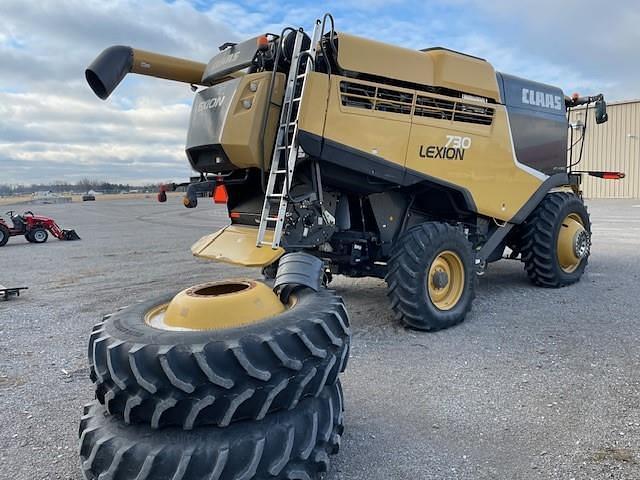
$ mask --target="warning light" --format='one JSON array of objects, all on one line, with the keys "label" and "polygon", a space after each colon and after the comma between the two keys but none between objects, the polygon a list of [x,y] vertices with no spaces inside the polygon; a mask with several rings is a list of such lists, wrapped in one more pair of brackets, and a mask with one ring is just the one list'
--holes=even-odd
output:
[{"label": "warning light", "polygon": [[264,36],[259,36],[257,39],[257,44],[258,50],[263,51],[267,50],[269,46],[269,41],[266,35],[262,35]]},{"label": "warning light", "polygon": [[215,186],[213,194],[213,199],[214,203],[219,204],[226,204],[228,200],[228,194],[226,188],[224,184],[220,183]]},{"label": "warning light", "polygon": [[624,179],[626,175],[624,172],[604,171],[589,171],[583,172],[591,176],[607,180],[617,180]]}]

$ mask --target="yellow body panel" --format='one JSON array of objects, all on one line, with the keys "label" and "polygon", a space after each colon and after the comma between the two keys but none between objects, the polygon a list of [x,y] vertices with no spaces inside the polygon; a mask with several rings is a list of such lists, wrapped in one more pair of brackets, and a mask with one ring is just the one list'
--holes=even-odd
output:
[{"label": "yellow body panel", "polygon": [[438,50],[418,51],[395,46],[339,32],[337,36],[338,40],[338,62],[341,68],[346,70],[399,80],[421,85],[439,86],[497,100],[500,96],[495,71],[491,64],[483,60],[448,50]]},{"label": "yellow body panel", "polygon": [[330,90],[329,76],[315,72],[309,72],[306,82],[306,92],[302,99],[300,107],[301,114],[299,120],[299,128],[304,131],[313,133],[319,136],[323,136],[327,106],[327,102]]},{"label": "yellow body panel", "polygon": [[[327,111],[324,133],[325,138],[395,163],[404,163],[411,126],[411,116],[395,113],[354,108],[342,105],[340,93],[340,81],[347,78],[333,75],[331,79],[331,86],[329,104]],[[357,82],[362,84],[375,85],[370,82]],[[397,89],[403,91],[412,92],[412,90],[404,89]],[[303,117],[307,110],[303,110]],[[309,91],[312,96],[315,92]]]},{"label": "yellow body panel", "polygon": [[[546,176],[516,162],[505,106],[471,99],[462,99],[332,75],[330,94],[324,131],[302,128],[327,139],[425,175],[466,189],[474,200],[478,213],[505,221],[510,220],[534,193]],[[416,110],[427,108],[416,104],[416,99],[424,96],[452,103],[459,102],[472,107],[489,108],[494,112],[489,116],[491,124],[487,125],[416,115]],[[402,96],[404,102],[391,102],[383,99],[361,96],[370,108],[365,108],[343,104],[343,93],[340,89],[341,82],[378,88]],[[464,138],[469,143],[462,160],[425,158],[424,151],[429,145],[445,146],[452,141],[450,137]],[[404,108],[406,113],[399,113],[376,110],[381,102],[386,106],[395,105]],[[326,90],[324,86],[320,92],[309,90],[310,96],[321,97]],[[317,129],[318,121],[310,125]],[[307,111],[303,110],[303,119]]]},{"label": "yellow body panel", "polygon": [[[285,253],[282,248],[274,249],[267,247],[260,248],[256,246],[258,228],[239,225],[230,225],[214,233],[203,237],[194,244],[191,248],[193,255],[202,258],[250,267],[260,267],[270,265],[280,258]],[[264,240],[271,242],[272,232],[268,230]]]},{"label": "yellow body panel", "polygon": [[433,59],[434,69],[433,86],[439,86],[496,100],[500,99],[499,90],[495,70],[491,64],[482,60],[446,50],[431,50],[422,53],[429,56]]},{"label": "yellow body panel", "polygon": [[[454,184],[468,190],[473,198],[479,213],[505,221],[509,221],[531,197],[544,180],[519,167],[515,161],[505,108],[496,104],[493,124],[489,126],[469,124],[455,125],[450,122],[422,117],[414,117],[405,164],[407,168]],[[448,141],[447,135],[467,138],[471,139],[471,147],[465,150],[464,160],[448,160],[423,158],[419,155],[421,146],[434,145],[445,145]]]},{"label": "yellow body panel", "polygon": [[[225,121],[221,142],[225,152],[228,156],[230,161],[238,168],[260,167],[267,168],[269,163],[280,113],[280,106],[284,93],[284,86],[285,74],[277,73],[272,98],[273,103],[269,109],[269,116],[265,133],[263,147],[260,140],[265,112],[267,107],[267,101],[271,72],[244,75],[234,95],[233,101]],[[247,108],[242,104],[246,101],[251,102],[251,107]]]},{"label": "yellow body panel", "polygon": [[277,295],[265,284],[251,280],[227,280],[219,282],[212,282],[191,287],[180,292],[167,304],[159,305],[145,314],[145,322],[157,329],[184,331],[189,330],[216,330],[241,327],[246,325],[258,323],[285,311],[285,305],[281,303]]}]

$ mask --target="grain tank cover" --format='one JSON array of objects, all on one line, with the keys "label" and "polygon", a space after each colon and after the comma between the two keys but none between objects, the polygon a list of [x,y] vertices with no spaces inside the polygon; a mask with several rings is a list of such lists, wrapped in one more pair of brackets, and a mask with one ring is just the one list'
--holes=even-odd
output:
[{"label": "grain tank cover", "polygon": [[395,46],[343,33],[337,33],[338,51],[338,63],[341,68],[347,71],[366,74],[421,85],[440,87],[499,101],[499,92],[495,71],[491,64],[481,59],[449,50],[438,48],[419,51]]}]

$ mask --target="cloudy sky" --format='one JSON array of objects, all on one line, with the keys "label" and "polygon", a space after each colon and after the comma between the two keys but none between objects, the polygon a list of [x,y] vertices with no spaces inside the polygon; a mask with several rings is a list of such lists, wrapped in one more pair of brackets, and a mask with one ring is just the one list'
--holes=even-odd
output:
[{"label": "cloudy sky", "polygon": [[330,10],[336,19],[338,29],[415,49],[442,45],[488,59],[498,70],[561,86],[567,94],[577,91],[587,95],[602,92],[611,100],[640,99],[640,64],[637,50],[640,45],[640,3],[636,0],[605,2],[590,0],[412,0],[331,0],[323,2],[284,0],[277,1],[143,0],[0,0],[0,184],[62,180],[72,182],[85,178],[133,183],[185,179],[191,174],[183,151],[192,94],[187,85],[129,75],[106,103],[94,96],[84,81],[84,69],[107,45],[122,44],[206,62],[222,42],[240,40],[255,34],[280,31],[283,25],[311,27],[315,18]]}]

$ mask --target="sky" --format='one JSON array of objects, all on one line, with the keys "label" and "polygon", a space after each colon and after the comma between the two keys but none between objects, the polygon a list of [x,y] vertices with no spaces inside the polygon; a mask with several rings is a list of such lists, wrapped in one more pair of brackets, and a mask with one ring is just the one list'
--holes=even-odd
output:
[{"label": "sky", "polygon": [[384,0],[273,1],[153,0],[0,0],[0,184],[25,184],[59,181],[75,182],[83,178],[136,184],[163,181],[185,181],[191,174],[183,148],[193,94],[188,85],[130,74],[106,102],[95,97],[84,80],[84,70],[101,50],[116,43],[204,62],[217,52],[217,46],[228,41],[237,41],[266,32],[278,32],[287,25],[311,29],[315,19],[330,11],[335,17],[338,30],[414,49],[443,46],[485,58],[501,71],[562,87],[566,93],[604,94],[609,101],[640,98],[640,64],[637,50],[640,43],[640,3],[636,0],[615,0],[606,4],[595,0],[424,0],[418,1]]}]

